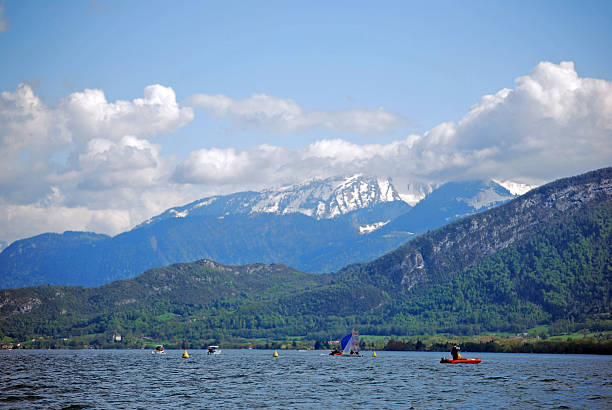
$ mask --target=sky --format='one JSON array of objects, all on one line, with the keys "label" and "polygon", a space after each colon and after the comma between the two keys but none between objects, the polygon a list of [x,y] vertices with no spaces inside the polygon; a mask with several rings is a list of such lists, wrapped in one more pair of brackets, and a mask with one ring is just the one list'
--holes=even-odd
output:
[{"label": "sky", "polygon": [[308,179],[359,173],[390,179],[401,194],[421,184],[438,184],[454,180],[491,179],[536,185],[612,164],[612,1],[323,1],[220,2],[192,1],[62,1],[0,0],[0,249],[15,240],[47,232],[83,230],[116,235],[169,208],[211,195],[292,184]]}]

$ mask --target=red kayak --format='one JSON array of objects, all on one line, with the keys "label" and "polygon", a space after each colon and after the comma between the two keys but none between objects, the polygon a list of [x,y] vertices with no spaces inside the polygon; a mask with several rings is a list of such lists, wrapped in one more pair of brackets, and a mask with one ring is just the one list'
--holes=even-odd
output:
[{"label": "red kayak", "polygon": [[456,360],[445,358],[440,359],[440,363],[462,364],[474,364],[481,363],[481,359],[476,358],[470,359],[472,358],[464,358],[456,359]]}]

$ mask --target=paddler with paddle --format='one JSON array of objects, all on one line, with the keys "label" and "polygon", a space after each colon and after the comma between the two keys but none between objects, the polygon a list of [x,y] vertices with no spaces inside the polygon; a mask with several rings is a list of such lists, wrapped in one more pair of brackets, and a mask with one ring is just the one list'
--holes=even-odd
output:
[{"label": "paddler with paddle", "polygon": [[454,344],[451,350],[451,353],[453,360],[457,360],[461,358],[460,353],[459,354],[460,347]]},{"label": "paddler with paddle", "polygon": [[461,348],[457,345],[453,345],[452,349],[451,350],[452,359],[445,358],[441,358],[440,363],[470,363],[477,364],[482,362],[482,360],[477,358],[461,358],[461,356],[459,352]]}]

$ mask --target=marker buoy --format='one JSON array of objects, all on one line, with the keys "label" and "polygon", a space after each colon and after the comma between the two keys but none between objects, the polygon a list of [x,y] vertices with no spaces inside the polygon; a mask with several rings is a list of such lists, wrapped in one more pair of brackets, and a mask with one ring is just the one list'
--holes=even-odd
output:
[{"label": "marker buoy", "polygon": [[182,353],[182,358],[186,359],[190,357],[189,356],[186,349],[185,348],[183,355]]},{"label": "marker buoy", "polygon": [[377,357],[375,350],[372,355],[372,357]]},{"label": "marker buoy", "polygon": [[273,357],[278,357],[279,356],[276,349],[275,348],[273,355]]}]

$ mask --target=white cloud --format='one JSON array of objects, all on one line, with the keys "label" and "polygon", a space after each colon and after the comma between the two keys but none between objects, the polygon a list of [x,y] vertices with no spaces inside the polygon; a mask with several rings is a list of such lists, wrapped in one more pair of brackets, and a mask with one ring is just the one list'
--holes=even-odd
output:
[{"label": "white cloud", "polygon": [[52,155],[70,144],[71,138],[69,133],[65,128],[62,116],[46,106],[34,93],[31,87],[25,84],[20,84],[14,92],[4,91],[0,95],[0,197],[9,198],[13,201],[22,202],[28,202],[35,201],[49,191],[44,181],[45,176],[51,171],[53,165],[51,161]]},{"label": "white cloud", "polygon": [[85,206],[62,206],[39,203],[22,205],[10,204],[0,202],[0,219],[2,220],[3,236],[11,240],[33,236],[45,232],[62,232],[69,230],[89,231],[111,233],[116,233],[124,229],[130,222],[129,212],[125,210],[105,209],[101,210],[91,209]]},{"label": "white cloud", "polygon": [[307,111],[291,99],[284,99],[262,94],[256,94],[244,99],[234,99],[225,95],[195,94],[188,99],[188,104],[197,107],[212,110],[217,116],[228,118],[242,125],[262,127],[284,132],[294,132],[306,129],[323,129],[340,132],[367,134],[391,132],[405,125],[405,120],[400,116],[381,108],[373,110],[361,109],[330,111]]},{"label": "white cloud", "polygon": [[107,102],[103,92],[99,90],[87,90],[72,94],[62,100],[57,107],[47,107],[28,84],[20,84],[14,92],[4,91],[0,95],[0,230],[7,241],[46,230],[61,231],[67,229],[97,229],[106,233],[118,233],[117,229],[125,229],[167,206],[172,206],[185,198],[195,199],[190,190],[182,187],[174,187],[168,181],[174,166],[173,159],[161,156],[161,146],[144,138],[164,134],[184,125],[193,119],[193,109],[179,106],[172,88],[155,85],[145,88],[144,97],[128,101]]},{"label": "white cloud", "polygon": [[[415,183],[432,184],[466,178],[495,178],[499,180],[535,184],[609,165],[612,154],[612,81],[580,77],[570,61],[557,64],[542,62],[529,75],[517,78],[515,87],[482,97],[459,121],[442,123],[421,135],[411,135],[386,144],[358,144],[346,138],[319,139],[297,149],[263,144],[248,149],[199,147],[180,162],[163,154],[162,145],[152,143],[147,137],[165,134],[193,120],[193,109],[178,104],[173,89],[156,85],[145,88],[144,98],[109,103],[101,90],[87,90],[69,95],[56,107],[47,107],[28,85],[21,85],[13,92],[4,91],[0,97],[0,240],[9,241],[49,230],[82,229],[114,234],[131,227],[164,210],[208,195],[294,183],[308,178],[359,173],[392,178],[400,192],[410,196]],[[191,104],[213,110],[218,116],[293,133],[312,127],[345,132],[376,132],[391,129],[402,119],[385,111],[306,111],[292,100],[258,95],[239,101],[220,95],[199,94],[191,98]]]},{"label": "white cloud", "polygon": [[26,84],[20,84],[14,92],[5,91],[0,94],[0,157],[9,158],[17,152],[26,148],[32,151],[46,151],[69,142],[70,138],[64,127],[63,119],[47,107],[34,93],[31,87]]},{"label": "white cloud", "polygon": [[[526,183],[537,183],[607,165],[612,157],[612,81],[579,77],[572,62],[553,63],[544,62],[537,65],[531,74],[517,79],[516,89],[503,89],[493,95],[486,95],[459,121],[442,123],[421,136],[416,135],[386,144],[356,144],[344,139],[330,139],[320,140],[300,149],[292,150],[279,147],[257,147],[243,151],[215,149],[215,155],[199,156],[197,162],[192,157],[179,166],[182,182],[230,184],[281,183],[294,178],[363,172],[392,177],[407,186],[410,180],[437,182],[462,178],[499,178],[503,180],[516,179]],[[292,100],[279,100],[264,95],[236,101],[224,96],[201,96],[200,105],[214,109],[221,115],[244,117],[254,114],[258,121],[271,120],[303,125],[308,115]],[[221,172],[230,156],[237,166],[230,172]],[[258,100],[265,101],[260,111],[256,110]]]},{"label": "white cloud", "polygon": [[129,186],[144,188],[150,186],[163,179],[165,170],[163,160],[160,156],[160,146],[133,136],[124,136],[119,142],[106,139],[93,139],[88,142],[86,150],[78,155],[78,166],[79,188],[91,190],[96,189],[111,189]]},{"label": "white cloud", "polygon": [[454,128],[452,147],[455,151],[491,150],[486,159],[491,164],[472,164],[470,172],[476,174],[496,172],[500,177],[512,178],[518,175],[528,178],[547,179],[578,172],[598,166],[608,165],[612,156],[612,81],[579,77],[572,62],[563,62],[557,65],[549,62],[542,62],[535,67],[531,74],[517,79],[517,87],[513,90],[503,90],[492,96],[484,96]]},{"label": "white cloud", "polygon": [[246,177],[245,172],[254,167],[249,154],[245,151],[238,153],[234,148],[224,149],[210,148],[212,149],[203,149],[192,152],[189,156],[182,164],[177,167],[176,176],[179,181],[183,181],[192,182],[200,184],[216,184],[231,181],[243,180]]},{"label": "white cloud", "polygon": [[60,188],[53,186],[49,195],[36,203],[20,204],[10,203],[0,197],[0,230],[8,242],[46,232],[63,232],[67,230],[89,231],[114,235],[129,229],[138,223],[173,206],[192,201],[200,197],[205,191],[195,192],[188,187],[170,187],[166,185],[162,188],[153,188],[143,191],[132,189],[117,189],[111,192],[105,191],[84,193],[71,191],[63,192]]},{"label": "white cloud", "polygon": [[108,102],[103,91],[96,89],[87,89],[81,92],[75,92],[62,101],[61,108],[67,117],[68,126],[77,137],[86,139],[95,138],[104,138],[117,139],[129,134],[141,137],[151,137],[164,134],[181,127],[192,121],[194,117],[193,109],[189,107],[180,107],[176,100],[176,95],[172,88],[157,84],[148,86],[144,90],[144,98],[137,98],[131,101],[118,100],[114,102]]}]

